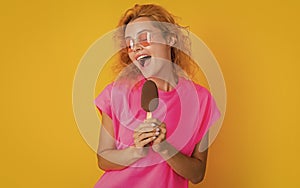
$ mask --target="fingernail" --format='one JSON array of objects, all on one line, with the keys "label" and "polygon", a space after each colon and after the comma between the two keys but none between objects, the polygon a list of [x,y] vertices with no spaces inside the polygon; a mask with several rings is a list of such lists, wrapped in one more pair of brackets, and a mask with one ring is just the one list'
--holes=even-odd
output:
[{"label": "fingernail", "polygon": [[159,132],[161,130],[158,128],[156,128],[156,131]]},{"label": "fingernail", "polygon": [[155,132],[155,135],[159,135],[159,132]]},{"label": "fingernail", "polygon": [[151,137],[154,139],[157,137],[155,136]]}]

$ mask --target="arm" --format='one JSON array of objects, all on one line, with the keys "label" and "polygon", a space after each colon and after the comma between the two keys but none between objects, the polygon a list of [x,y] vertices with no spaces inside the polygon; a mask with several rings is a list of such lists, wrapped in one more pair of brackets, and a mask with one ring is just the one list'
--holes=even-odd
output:
[{"label": "arm", "polygon": [[[208,133],[203,137],[201,141],[195,147],[191,157],[185,155],[180,152],[167,142],[163,140],[165,140],[166,127],[164,123],[161,123],[159,127],[160,127],[160,135],[154,141],[152,147],[154,151],[159,153],[166,161],[175,172],[195,184],[200,182],[203,180],[205,173],[207,159],[208,149],[207,149],[201,153],[199,149],[201,143],[201,146],[207,148],[208,144]],[[150,121],[159,124],[158,121],[154,119]]]},{"label": "arm", "polygon": [[107,114],[103,113],[102,114],[102,123],[99,141],[98,152],[97,151],[98,164],[99,168],[106,171],[107,170],[120,170],[125,168],[136,161],[142,157],[141,153],[138,148],[134,147],[129,147],[125,149],[119,150],[116,149],[115,142],[114,134],[113,123],[111,119]]},{"label": "arm", "polygon": [[[191,157],[185,155],[178,151],[172,146],[169,144],[165,142],[166,144],[165,149],[159,152],[161,156],[162,156],[175,172],[195,184],[199,183],[204,179],[207,159],[208,149],[202,152],[199,151],[200,143],[200,141],[195,147],[193,153]],[[208,143],[208,133],[202,140],[202,142],[204,142]]]}]

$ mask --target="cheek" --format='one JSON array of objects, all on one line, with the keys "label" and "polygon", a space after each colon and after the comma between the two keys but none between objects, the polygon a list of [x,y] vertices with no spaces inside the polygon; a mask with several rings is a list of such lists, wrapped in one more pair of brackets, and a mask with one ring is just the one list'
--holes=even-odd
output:
[{"label": "cheek", "polygon": [[129,53],[128,55],[131,61],[134,62],[134,54],[133,53]]},{"label": "cheek", "polygon": [[153,51],[153,52],[155,55],[156,56],[162,58],[168,58],[171,50],[170,49],[167,45],[157,44],[153,45],[153,47],[155,47]]}]

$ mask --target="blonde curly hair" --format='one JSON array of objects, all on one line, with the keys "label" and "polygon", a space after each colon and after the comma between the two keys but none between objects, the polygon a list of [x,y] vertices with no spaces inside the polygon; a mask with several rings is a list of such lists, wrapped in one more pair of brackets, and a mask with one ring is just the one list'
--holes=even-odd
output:
[{"label": "blonde curly hair", "polygon": [[[177,65],[192,79],[196,74],[199,69],[198,65],[190,58],[190,39],[189,39],[187,27],[183,27],[178,24],[175,20],[176,17],[174,16],[161,6],[153,4],[148,4],[142,5],[136,4],[135,6],[127,10],[121,18],[119,22],[118,27],[119,28],[115,34],[115,38],[119,43],[121,49],[118,53],[118,61],[113,68],[116,73],[120,73],[123,69],[132,63],[131,59],[129,58],[127,49],[125,43],[125,32],[127,24],[128,24],[138,18],[142,17],[146,17],[153,21],[153,25],[162,31],[162,33],[171,34],[175,35],[177,41],[175,45],[171,46],[171,61]],[[141,73],[135,65],[133,71],[127,72],[127,76],[133,76]]]}]

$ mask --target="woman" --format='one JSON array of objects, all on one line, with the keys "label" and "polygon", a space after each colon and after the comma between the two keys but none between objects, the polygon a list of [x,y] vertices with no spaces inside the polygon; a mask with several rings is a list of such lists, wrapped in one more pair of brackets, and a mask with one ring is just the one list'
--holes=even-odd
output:
[{"label": "woman", "polygon": [[[161,187],[178,187],[183,188],[188,187],[188,182],[197,183],[201,182],[204,177],[208,150],[200,151],[200,143],[208,148],[208,128],[219,118],[220,114],[213,98],[205,88],[189,80],[185,73],[192,76],[192,70],[195,66],[189,57],[189,45],[188,38],[183,34],[182,29],[175,21],[171,14],[158,5],[148,4],[150,5],[136,5],[127,11],[120,21],[117,36],[122,45],[126,45],[119,53],[121,63],[117,66],[121,72],[119,78],[113,83],[107,86],[96,99],[95,103],[102,115],[102,124],[98,150],[98,165],[102,170],[106,171],[94,187]],[[157,85],[159,97],[159,104],[157,108],[152,114],[152,118],[146,119],[146,113],[141,107],[141,97],[142,87],[146,80],[152,80]]]}]

